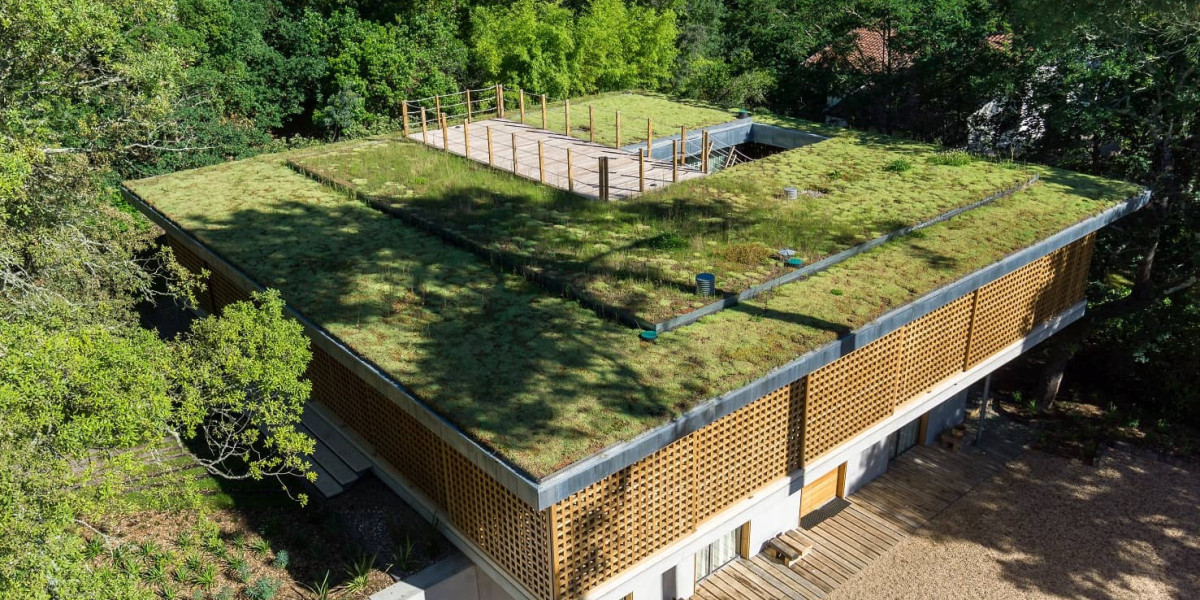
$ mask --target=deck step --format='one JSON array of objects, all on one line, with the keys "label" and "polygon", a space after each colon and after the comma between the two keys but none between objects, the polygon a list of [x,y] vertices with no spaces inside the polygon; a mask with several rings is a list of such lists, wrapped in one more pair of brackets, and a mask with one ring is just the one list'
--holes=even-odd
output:
[{"label": "deck step", "polygon": [[811,544],[789,539],[782,535],[770,539],[766,542],[764,552],[771,558],[777,562],[786,566],[790,567],[811,552],[813,547]]},{"label": "deck step", "polygon": [[352,444],[337,426],[326,417],[320,407],[310,404],[306,406],[298,429],[313,438],[315,442],[314,454],[310,456],[313,469],[317,474],[317,481],[313,484],[321,494],[328,498],[341,493],[347,487],[359,479],[362,474],[370,469],[372,465],[369,459]]},{"label": "deck step", "polygon": [[350,467],[319,438],[311,433],[315,440],[315,451],[312,457],[313,462],[318,464],[339,484],[344,486],[358,480],[359,474]]},{"label": "deck step", "polygon": [[311,466],[312,469],[317,475],[316,481],[311,484],[325,497],[330,498],[343,492],[345,488],[341,485],[318,463],[314,462]]},{"label": "deck step", "polygon": [[357,473],[361,473],[371,468],[371,461],[350,442],[337,426],[330,422],[320,407],[313,406],[311,403],[305,407],[301,421],[312,433],[315,437],[323,442],[351,469]]}]

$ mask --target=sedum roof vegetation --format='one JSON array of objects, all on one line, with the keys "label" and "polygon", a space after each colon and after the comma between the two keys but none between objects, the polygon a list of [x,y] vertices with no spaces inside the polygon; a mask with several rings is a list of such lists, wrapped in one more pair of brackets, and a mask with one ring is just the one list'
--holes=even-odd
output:
[{"label": "sedum roof vegetation", "polygon": [[[695,274],[713,272],[720,294],[736,293],[783,275],[789,269],[777,256],[778,249],[791,248],[807,264],[906,226],[910,226],[1030,180],[1033,168],[974,159],[965,153],[942,153],[936,146],[858,133],[846,134],[618,202],[599,202],[499,171],[399,138],[370,140],[309,153],[292,161],[305,170],[409,212],[510,262],[535,264],[539,274],[567,285],[575,292],[654,324],[690,312],[712,301],[693,294]],[[786,185],[808,192],[792,202],[778,198]]]},{"label": "sedum roof vegetation", "polygon": [[[1141,190],[1132,185],[1039,166],[1011,166],[974,160],[958,167],[938,163],[934,147],[848,132],[831,140],[740,166],[655,196],[665,206],[708,202],[724,207],[721,219],[739,218],[729,237],[705,231],[700,245],[683,229],[687,248],[651,248],[644,259],[664,257],[693,267],[707,255],[717,264],[733,244],[779,245],[779,240],[753,237],[787,231],[815,254],[982,196],[1036,171],[1042,179],[1028,189],[902,238],[659,337],[654,345],[640,341],[635,331],[472,254],[288,168],[287,160],[351,170],[372,165],[378,170],[339,174],[354,186],[390,191],[401,202],[413,202],[451,222],[479,214],[472,224],[503,225],[504,236],[480,238],[530,248],[549,247],[572,253],[569,235],[613,248],[683,222],[669,215],[658,221],[644,215],[653,211],[565,198],[540,186],[393,138],[375,138],[244,160],[127,183],[128,188],[264,285],[280,289],[288,303],[396,378],[422,400],[511,463],[538,479],[612,444],[662,424],[707,399],[733,389],[920,296],[1095,214]],[[818,219],[755,199],[756,190],[774,188],[785,168],[807,178],[800,186],[826,185],[829,195],[804,204]],[[910,163],[910,169],[888,168],[897,155]],[[753,223],[756,214],[794,223]],[[606,235],[604,224],[630,238]]]}]

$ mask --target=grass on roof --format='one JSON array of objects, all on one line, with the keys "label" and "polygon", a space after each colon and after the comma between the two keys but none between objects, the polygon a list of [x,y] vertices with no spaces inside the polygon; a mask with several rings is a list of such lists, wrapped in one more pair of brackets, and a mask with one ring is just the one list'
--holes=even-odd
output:
[{"label": "grass on roof", "polygon": [[887,311],[1098,212],[1138,190],[1132,186],[1044,168],[1042,185],[851,259],[815,277],[781,287],[766,296],[663,335],[656,344],[642,343],[633,332],[482,261],[292,171],[278,154],[128,183],[130,188],[263,284],[280,289],[288,302],[409,387],[430,406],[515,465],[539,477],[660,424],[714,395],[730,391]]},{"label": "grass on roof", "polygon": [[[646,141],[648,118],[652,121],[654,138],[660,138],[679,133],[682,126],[692,129],[728,122],[736,118],[735,112],[698,103],[685,103],[659,95],[622,92],[570,99],[570,135],[582,140],[592,140],[589,123],[595,123],[594,142],[613,146],[616,142],[616,112],[621,112],[621,146]],[[565,104],[561,101],[547,101],[546,130],[563,133],[566,123]],[[541,110],[537,100],[526,96],[526,124],[542,127]],[[509,107],[505,118],[519,120],[519,112]],[[594,121],[589,121],[589,109],[594,115]]]},{"label": "grass on roof", "polygon": [[[863,134],[845,134],[630,199],[606,203],[577,196],[402,139],[376,139],[307,152],[292,158],[305,169],[408,210],[513,262],[536,265],[541,272],[585,295],[654,323],[698,309],[712,300],[694,295],[694,276],[702,272],[715,273],[720,294],[733,294],[783,275],[786,270],[776,251],[789,247],[808,263],[1027,181],[1033,173],[1029,167],[978,160],[961,153],[944,153],[936,146]],[[784,186],[794,186],[805,192],[794,202],[779,199]]]}]

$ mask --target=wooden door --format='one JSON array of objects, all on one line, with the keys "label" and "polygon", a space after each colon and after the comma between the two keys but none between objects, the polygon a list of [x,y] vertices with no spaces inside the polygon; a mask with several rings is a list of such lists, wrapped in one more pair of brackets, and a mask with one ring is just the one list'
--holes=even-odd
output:
[{"label": "wooden door", "polygon": [[844,475],[845,463],[842,465],[803,487],[801,493],[801,504],[800,513],[801,517],[822,506],[834,498],[842,495],[842,485]]}]

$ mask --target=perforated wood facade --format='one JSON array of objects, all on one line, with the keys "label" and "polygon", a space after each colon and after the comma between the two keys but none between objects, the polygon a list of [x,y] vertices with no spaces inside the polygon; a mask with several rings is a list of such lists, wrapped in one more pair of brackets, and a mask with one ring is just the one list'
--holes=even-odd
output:
[{"label": "perforated wood facade", "polygon": [[[896,408],[1027,335],[1037,324],[1065,310],[1082,298],[1094,240],[1091,235],[985,286],[757,400],[540,512],[526,504],[338,361],[317,347],[309,371],[314,397],[347,424],[415,488],[446,515],[447,521],[534,596],[545,600],[577,598],[667,546],[689,536],[713,516],[820,457],[893,414]],[[211,312],[248,295],[214,271],[200,305]],[[181,263],[193,271],[205,268],[204,261],[175,240],[170,241]]]}]

